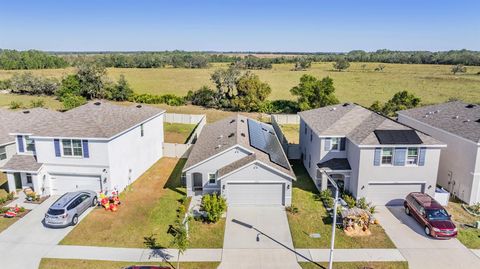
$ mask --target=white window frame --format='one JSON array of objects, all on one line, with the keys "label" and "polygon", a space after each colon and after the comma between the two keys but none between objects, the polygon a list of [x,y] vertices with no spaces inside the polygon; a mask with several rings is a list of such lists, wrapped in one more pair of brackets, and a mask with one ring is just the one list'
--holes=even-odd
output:
[{"label": "white window frame", "polygon": [[[29,138],[29,136],[24,136],[24,144],[25,146],[24,151],[27,152],[35,152],[35,143],[34,139]],[[30,146],[28,145],[33,146],[33,150],[29,150],[28,147]],[[31,141],[31,143],[28,142]]]},{"label": "white window frame", "polygon": [[[340,151],[341,143],[341,138],[339,137],[332,137],[330,140],[330,151],[336,152]],[[334,145],[336,145],[336,148],[334,148]],[[335,141],[336,143],[332,142]]]},{"label": "white window frame", "polygon": [[[83,158],[84,155],[83,148],[82,140],[78,139],[61,139],[61,149],[62,155],[63,157],[76,158]],[[66,155],[64,151],[65,146],[64,145],[64,141],[70,141],[70,149],[72,153],[71,155]],[[80,145],[79,149],[81,150],[81,155],[75,155],[74,152],[75,152],[74,149],[78,149],[78,147],[74,147],[73,145],[73,141],[80,141]]]},{"label": "white window frame", "polygon": [[[0,160],[5,160],[7,157],[6,146],[0,146]],[[3,156],[5,157],[2,157]]]},{"label": "white window frame", "polygon": [[[395,151],[393,147],[386,147],[381,149],[380,160],[381,167],[382,166],[393,166],[394,158],[394,151]],[[383,157],[391,157],[391,159],[390,163],[384,163],[383,161]],[[384,150],[386,149],[391,149],[391,155],[385,156],[384,155]]]},{"label": "white window frame", "polygon": [[[406,152],[405,165],[408,166],[418,166],[419,156],[419,148],[415,147],[409,147],[411,148],[407,148]],[[415,149],[416,151],[416,155],[410,155],[409,152],[410,149]],[[409,159],[410,157],[414,157],[415,158],[415,162],[413,163],[409,163]]]},{"label": "white window frame", "polygon": [[[208,184],[211,185],[215,185],[217,184],[217,180],[216,173],[208,173]],[[213,176],[214,181],[212,184],[211,180],[212,180],[211,176]]]}]

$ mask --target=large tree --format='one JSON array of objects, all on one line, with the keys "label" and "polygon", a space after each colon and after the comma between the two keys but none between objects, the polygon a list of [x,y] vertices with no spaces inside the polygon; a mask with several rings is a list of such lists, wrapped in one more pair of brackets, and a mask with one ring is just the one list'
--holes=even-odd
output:
[{"label": "large tree", "polygon": [[119,79],[117,83],[111,87],[111,94],[110,98],[113,100],[118,101],[124,101],[128,100],[132,95],[133,97],[133,91],[130,86],[124,75],[122,74]]},{"label": "large tree", "polygon": [[236,90],[236,85],[237,81],[241,75],[240,69],[233,67],[235,66],[231,66],[227,69],[219,69],[215,70],[211,77],[212,82],[215,84],[220,99],[231,99],[234,97]]},{"label": "large tree", "polygon": [[406,91],[401,91],[394,94],[392,98],[389,100],[382,106],[379,101],[375,101],[371,106],[370,109],[391,117],[395,116],[397,111],[413,108],[417,107],[420,103],[421,99],[413,94]]},{"label": "large tree", "polygon": [[342,58],[337,59],[336,62],[333,63],[333,66],[336,70],[341,71],[345,70],[349,68],[350,64],[347,59],[342,57]]},{"label": "large tree", "polygon": [[257,111],[260,109],[270,93],[271,93],[271,87],[266,83],[261,81],[259,77],[255,74],[251,72],[247,72],[241,77],[240,77],[236,83],[237,94],[233,101],[233,105],[235,109],[242,111]]},{"label": "large tree", "polygon": [[300,110],[305,110],[317,108],[340,103],[334,94],[335,90],[333,83],[333,80],[327,76],[320,80],[315,77],[311,75],[306,74],[300,78],[300,82],[297,86],[293,87],[290,91],[292,95],[297,96],[299,106]]},{"label": "large tree", "polygon": [[105,82],[106,69],[102,65],[89,63],[87,64],[83,64],[79,66],[76,75],[78,79],[81,86],[80,95],[84,96],[85,98],[90,99],[102,98],[106,97]]}]

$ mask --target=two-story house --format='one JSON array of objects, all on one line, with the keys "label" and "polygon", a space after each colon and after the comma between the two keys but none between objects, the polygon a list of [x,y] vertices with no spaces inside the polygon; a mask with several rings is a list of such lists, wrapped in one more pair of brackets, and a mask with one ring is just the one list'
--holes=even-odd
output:
[{"label": "two-story house", "polygon": [[116,190],[121,191],[136,179],[162,156],[163,136],[163,110],[157,108],[141,105],[124,106],[116,105],[107,102],[95,101],[63,113],[55,113],[44,116],[43,123],[32,126],[22,124],[12,129],[11,133],[15,138],[16,153],[2,166],[0,170],[7,173],[8,185],[11,191],[21,188],[30,187],[39,195],[54,195],[76,190],[87,189],[98,191],[109,191]]},{"label": "two-story house", "polygon": [[411,192],[425,192],[434,195],[441,148],[446,145],[429,136],[358,105],[346,103],[300,112],[300,144],[303,163],[312,179],[324,190],[328,184],[326,174],[336,181],[339,185],[358,199],[364,197],[375,205],[390,205],[402,203],[406,195]]},{"label": "two-story house", "polygon": [[427,106],[398,112],[398,121],[424,132],[441,141],[449,145],[442,150],[438,175],[438,184],[446,189],[452,194],[465,202],[469,204],[480,203],[480,105],[469,104],[457,101],[442,104]]}]

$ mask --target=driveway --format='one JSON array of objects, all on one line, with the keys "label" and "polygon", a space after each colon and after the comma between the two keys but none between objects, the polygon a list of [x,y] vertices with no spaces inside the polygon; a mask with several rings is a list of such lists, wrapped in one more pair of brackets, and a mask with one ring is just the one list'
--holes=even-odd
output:
[{"label": "driveway", "polygon": [[444,240],[435,239],[428,237],[424,234],[423,229],[413,218],[405,214],[403,207],[377,207],[378,212],[376,215],[385,231],[402,254],[407,260],[411,269],[417,268],[422,269],[452,268],[459,269],[463,268],[467,269],[474,268],[480,268],[480,259],[456,239]]},{"label": "driveway", "polygon": [[220,268],[300,268],[297,262],[286,214],[285,208],[277,206],[243,206],[233,207],[228,208],[224,240],[224,246]]},{"label": "driveway", "polygon": [[[44,227],[42,221],[45,213],[58,197],[51,197],[28,213],[27,215],[16,222],[7,229],[0,233],[0,253],[2,253],[2,268],[38,268],[40,260],[47,252],[61,241],[74,227],[70,227],[62,229],[53,229]],[[80,220],[84,218],[91,210],[91,208],[81,216]]]}]

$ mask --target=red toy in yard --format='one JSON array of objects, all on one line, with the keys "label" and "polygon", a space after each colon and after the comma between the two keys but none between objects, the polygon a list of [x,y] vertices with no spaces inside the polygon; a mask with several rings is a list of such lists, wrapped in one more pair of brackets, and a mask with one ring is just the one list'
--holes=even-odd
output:
[{"label": "red toy in yard", "polygon": [[107,196],[103,193],[100,194],[100,198],[101,198],[100,202],[103,207],[104,207],[106,211],[110,211],[115,212],[118,210],[118,207],[121,203],[119,198],[117,194],[117,192],[112,192],[112,194],[111,196]]}]

